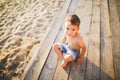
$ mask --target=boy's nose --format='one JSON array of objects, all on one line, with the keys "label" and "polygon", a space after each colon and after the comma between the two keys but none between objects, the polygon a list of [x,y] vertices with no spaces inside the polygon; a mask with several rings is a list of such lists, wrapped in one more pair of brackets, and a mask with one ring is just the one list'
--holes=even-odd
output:
[{"label": "boy's nose", "polygon": [[68,35],[70,36],[71,35],[71,31],[68,31]]}]

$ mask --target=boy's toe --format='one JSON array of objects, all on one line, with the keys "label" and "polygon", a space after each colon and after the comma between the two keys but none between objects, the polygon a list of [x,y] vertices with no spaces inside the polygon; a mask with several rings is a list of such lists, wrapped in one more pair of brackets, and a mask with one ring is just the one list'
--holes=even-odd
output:
[{"label": "boy's toe", "polygon": [[64,60],[63,60],[61,64],[61,67],[64,68],[65,68],[68,62]]}]

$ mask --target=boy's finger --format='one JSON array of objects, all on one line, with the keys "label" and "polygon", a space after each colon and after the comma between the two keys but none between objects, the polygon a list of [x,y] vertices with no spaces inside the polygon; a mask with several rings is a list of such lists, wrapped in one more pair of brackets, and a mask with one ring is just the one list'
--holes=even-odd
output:
[{"label": "boy's finger", "polygon": [[82,63],[78,62],[76,63],[79,65]]},{"label": "boy's finger", "polygon": [[79,69],[80,65],[80,64],[78,64],[77,66]]},{"label": "boy's finger", "polygon": [[83,64],[83,61],[79,62],[77,62],[78,65]]},{"label": "boy's finger", "polygon": [[78,60],[77,62],[77,66],[79,64]]}]

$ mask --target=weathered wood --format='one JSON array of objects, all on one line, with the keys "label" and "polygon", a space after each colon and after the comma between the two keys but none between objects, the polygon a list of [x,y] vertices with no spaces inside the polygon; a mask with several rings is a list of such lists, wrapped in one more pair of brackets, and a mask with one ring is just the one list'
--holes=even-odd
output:
[{"label": "weathered wood", "polygon": [[[83,4],[81,2],[82,6],[81,7],[83,8],[80,8],[80,9],[76,10],[76,12],[79,16],[81,16],[80,33],[82,35],[83,38],[87,47],[88,47],[89,36],[90,36],[90,25],[91,25],[91,17],[92,17],[92,5],[93,5],[93,1],[92,0],[87,0],[86,1],[84,0]],[[82,7],[83,5],[84,7]],[[83,1],[83,0],[80,0]],[[82,13],[82,14],[79,14]],[[85,55],[86,56],[87,54]],[[84,4],[84,5],[83,4]],[[88,48],[87,48],[88,49]],[[86,52],[87,53],[87,52]]]},{"label": "weathered wood", "polygon": [[108,4],[109,3],[105,0],[101,0],[101,80],[115,80],[114,74],[113,59],[112,52],[111,37],[111,33],[109,19]]},{"label": "weathered wood", "polygon": [[69,13],[74,13],[76,8],[76,5],[79,0],[73,0],[70,5],[69,9],[68,10]]},{"label": "weathered wood", "polygon": [[[87,49],[88,47],[89,36],[90,30],[90,23],[91,19],[92,7],[92,0],[80,0],[77,5],[76,11],[75,11],[78,16],[81,17],[80,33],[82,36],[85,42]],[[79,66],[75,63],[77,62],[73,62],[71,65],[71,69],[70,73],[69,80],[84,80],[85,74],[86,62],[86,58],[85,56],[84,59],[81,65]],[[85,55],[86,56],[87,54],[87,50]]]},{"label": "weathered wood", "polygon": [[92,18],[91,23],[90,36],[89,45],[87,59],[87,60],[86,75],[85,80],[99,80],[100,78],[99,74],[100,66],[100,0],[94,0],[93,3]]},{"label": "weathered wood", "polygon": [[40,75],[39,80],[52,80],[53,76],[54,76],[54,72],[56,68],[58,61],[58,57],[55,53],[54,51],[53,53],[53,49],[50,53],[50,55],[48,57],[47,62],[46,62],[44,67]]},{"label": "weathered wood", "polygon": [[42,42],[38,57],[37,56],[38,61],[36,62],[34,66],[32,76],[31,74],[30,80],[37,80],[41,72],[45,62],[48,56],[50,50],[57,35],[62,23],[63,23],[63,21],[65,17],[67,11],[70,3],[72,1],[70,0],[65,0],[65,2],[61,10],[60,10],[55,18],[55,19],[51,26],[52,26],[51,29],[47,34],[43,42]]},{"label": "weathered wood", "polygon": [[68,80],[68,77],[70,68],[70,64],[68,64],[64,70],[61,66],[61,60],[62,62],[61,58],[58,62],[58,67],[57,65],[56,71],[54,75],[53,80]]},{"label": "weathered wood", "polygon": [[[117,7],[116,6],[117,2],[115,5],[115,0],[110,0],[109,3],[109,8],[110,12],[109,10],[110,14],[110,23],[112,34],[112,47],[113,59],[114,63],[115,75],[115,79],[118,80],[120,79],[120,28],[119,19],[120,18],[119,14],[120,16],[119,11],[117,13],[117,8],[120,9]],[[119,1],[118,5],[120,3]]]},{"label": "weathered wood", "polygon": [[25,69],[21,77],[22,80],[24,80],[28,73],[31,67],[35,61],[36,58],[39,51],[39,46],[41,45],[36,44],[38,45],[33,46],[32,50],[30,51],[29,58],[32,58],[30,60],[25,67]]},{"label": "weathered wood", "polygon": [[77,6],[75,12],[80,18],[81,19],[83,18],[81,17],[85,14],[83,14],[84,9],[83,9],[85,5],[85,0],[80,0],[79,2],[78,0]]},{"label": "weathered wood", "polygon": [[[119,22],[120,24],[120,0],[114,0],[116,4],[114,4],[117,8],[116,7],[118,14]],[[110,0],[110,1],[111,1],[112,0]],[[111,4],[111,3],[110,2],[110,4]]]},{"label": "weathered wood", "polygon": [[[54,75],[55,70],[58,63],[59,57],[58,59],[58,55],[56,55],[56,53],[52,50],[54,49],[51,49],[50,54],[48,57],[48,58],[42,71],[40,75],[39,80],[52,80]],[[63,31],[61,28],[58,34],[56,40],[55,38],[55,42],[60,42],[61,39],[63,35]],[[60,66],[60,65],[59,64],[59,66]]]}]

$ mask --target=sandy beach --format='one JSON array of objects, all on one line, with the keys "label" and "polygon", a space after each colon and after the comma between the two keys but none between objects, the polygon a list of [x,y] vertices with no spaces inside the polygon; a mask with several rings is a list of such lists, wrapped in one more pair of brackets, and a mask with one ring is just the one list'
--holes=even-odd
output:
[{"label": "sandy beach", "polygon": [[41,42],[44,38],[46,33],[50,28],[50,25],[56,14],[59,9],[60,9],[63,2],[63,0],[0,0],[0,80],[20,80],[20,77],[22,73],[23,73],[25,68],[25,64],[28,63],[32,56],[27,56],[31,53],[30,52],[34,45],[39,44],[41,44]]}]

